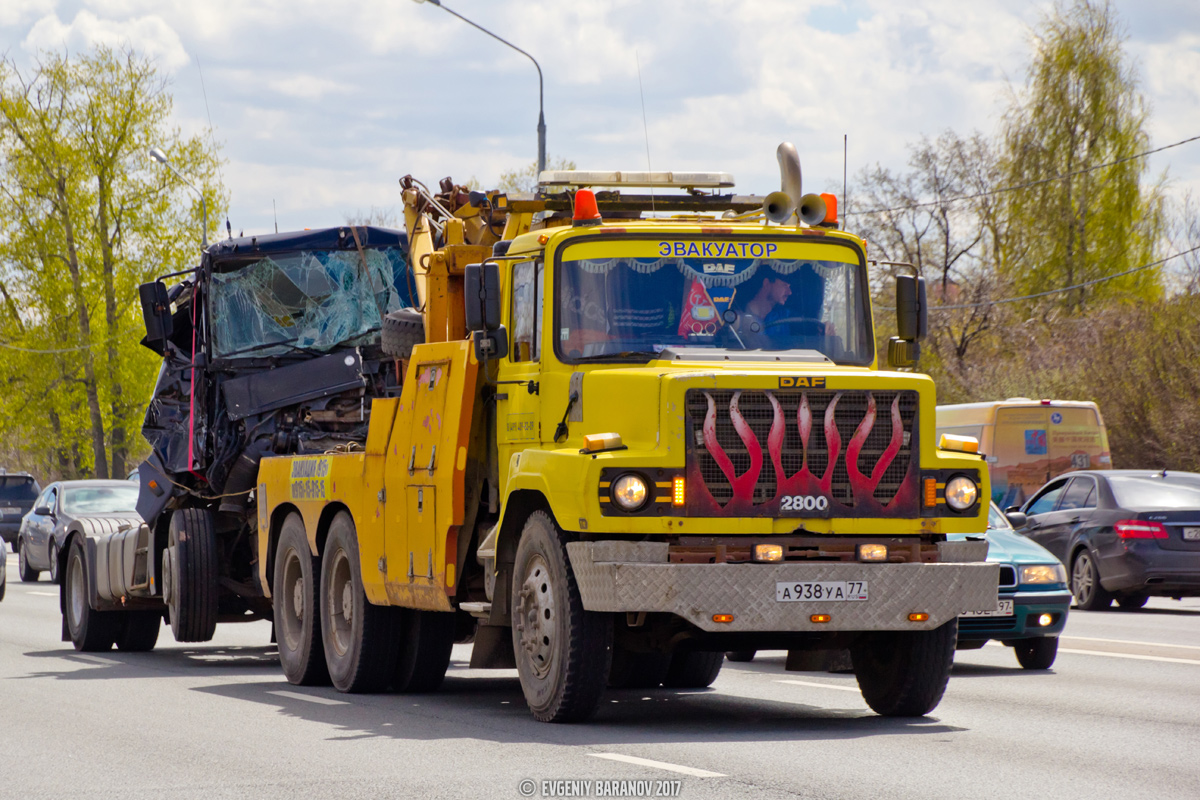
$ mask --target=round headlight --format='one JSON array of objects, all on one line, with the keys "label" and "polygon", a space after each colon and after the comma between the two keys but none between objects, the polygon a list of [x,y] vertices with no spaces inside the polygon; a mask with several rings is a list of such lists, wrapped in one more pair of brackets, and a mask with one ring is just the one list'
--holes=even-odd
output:
[{"label": "round headlight", "polygon": [[629,473],[621,476],[613,482],[611,492],[614,502],[622,509],[626,511],[635,511],[644,505],[648,496],[648,488],[646,482],[636,474]]},{"label": "round headlight", "polygon": [[966,510],[975,504],[978,498],[978,488],[975,482],[966,476],[959,476],[950,480],[945,487],[945,498],[948,505],[956,511]]}]

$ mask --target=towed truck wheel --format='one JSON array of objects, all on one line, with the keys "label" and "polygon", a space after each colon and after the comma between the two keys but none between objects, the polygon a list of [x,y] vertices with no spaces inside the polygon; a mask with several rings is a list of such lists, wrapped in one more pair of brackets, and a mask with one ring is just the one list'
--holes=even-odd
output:
[{"label": "towed truck wheel", "polygon": [[676,651],[672,657],[663,685],[670,688],[707,688],[715,681],[723,665],[725,654],[721,652]]},{"label": "towed truck wheel", "polygon": [[96,652],[110,650],[120,630],[121,621],[118,613],[111,611],[98,611],[90,607],[87,571],[84,550],[77,538],[70,546],[64,586],[64,611],[69,635],[76,650],[83,652]]},{"label": "towed truck wheel", "polygon": [[957,618],[931,631],[874,632],[866,634],[850,649],[855,674],[864,699],[875,712],[883,716],[914,717],[927,715],[938,705],[944,693],[952,667],[957,635]]},{"label": "towed truck wheel", "polygon": [[397,660],[399,616],[396,609],[376,606],[367,601],[361,577],[358,543],[354,524],[348,513],[340,512],[331,523],[321,562],[320,596],[321,602],[321,632],[327,668],[333,685],[340,692],[361,693],[382,691],[393,677]]},{"label": "towed truck wheel", "polygon": [[171,627],[175,639],[179,642],[204,642],[213,639],[217,620],[218,604],[218,569],[215,532],[210,511],[205,509],[185,508],[173,512],[169,524],[169,543],[163,554],[162,570],[164,599],[168,607]]},{"label": "towed truck wheel", "polygon": [[290,514],[282,525],[274,563],[274,626],[281,665],[288,681],[296,685],[327,685],[329,681],[318,613],[319,605],[318,561],[311,554],[303,521],[298,514]]},{"label": "towed truck wheel", "polygon": [[409,693],[432,692],[441,686],[448,668],[456,635],[456,619],[453,613],[407,609],[396,609],[400,614],[402,621],[402,635],[396,667],[391,686],[395,691]]},{"label": "towed truck wheel", "polygon": [[533,512],[526,522],[517,549],[512,587],[513,640],[518,672],[524,695],[534,718],[546,722],[567,722],[585,719],[596,710],[608,679],[612,656],[613,624],[611,615],[585,611],[574,576],[569,567],[562,533],[547,512]]},{"label": "towed truck wheel", "polygon": [[132,611],[121,613],[120,627],[115,640],[116,645],[119,650],[127,652],[147,652],[153,650],[159,636],[162,620],[162,614],[157,611]]}]

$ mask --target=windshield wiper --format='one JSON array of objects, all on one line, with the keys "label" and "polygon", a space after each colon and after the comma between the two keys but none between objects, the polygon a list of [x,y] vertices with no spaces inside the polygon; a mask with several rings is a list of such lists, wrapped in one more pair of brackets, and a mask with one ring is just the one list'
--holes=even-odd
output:
[{"label": "windshield wiper", "polygon": [[613,353],[605,353],[578,357],[571,360],[577,363],[594,362],[609,360],[628,360],[646,358],[657,358],[660,353],[653,351],[622,351]]},{"label": "windshield wiper", "polygon": [[251,353],[268,348],[275,347],[282,347],[294,352],[310,355],[316,357],[325,355],[325,353],[298,345],[293,342],[271,342],[261,344],[235,351],[231,353],[221,355],[219,358],[230,358]]}]

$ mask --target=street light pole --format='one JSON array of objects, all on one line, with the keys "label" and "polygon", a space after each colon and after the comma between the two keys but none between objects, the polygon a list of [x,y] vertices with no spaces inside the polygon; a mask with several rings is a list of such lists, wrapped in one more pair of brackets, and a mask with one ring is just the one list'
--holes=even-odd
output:
[{"label": "street light pole", "polygon": [[164,152],[159,147],[153,147],[148,152],[149,156],[154,160],[164,165],[182,182],[199,196],[202,206],[202,217],[203,221],[202,240],[202,250],[207,249],[207,215],[206,200],[202,192],[182,175],[168,160]]},{"label": "street light pole", "polygon": [[419,4],[429,2],[529,58],[537,70],[539,79],[539,118],[537,127],[538,139],[537,171],[539,179],[546,166],[545,138],[546,128],[544,117],[544,98],[543,75],[540,66],[534,57],[524,50],[442,4],[440,0],[413,0]]}]

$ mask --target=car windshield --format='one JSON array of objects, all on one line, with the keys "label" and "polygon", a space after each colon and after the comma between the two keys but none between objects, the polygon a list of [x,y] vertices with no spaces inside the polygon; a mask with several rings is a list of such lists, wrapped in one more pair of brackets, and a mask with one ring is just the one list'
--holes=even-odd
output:
[{"label": "car windshield", "polygon": [[652,356],[668,347],[711,347],[732,350],[814,350],[840,363],[868,364],[873,356],[865,287],[858,251],[842,246],[763,237],[754,239],[650,238],[623,240],[605,236],[603,241],[584,241],[564,247],[557,275],[556,343],[560,356],[567,361]]},{"label": "car windshield", "polygon": [[300,251],[267,257],[236,270],[213,274],[210,310],[213,329],[213,356],[219,358],[242,354],[258,356],[276,355],[297,349],[325,352],[340,344],[361,344],[380,328],[384,313],[409,305],[396,286],[406,286],[407,268],[403,250],[395,247],[345,251]]},{"label": "car windshield", "polygon": [[98,486],[66,487],[63,499],[63,510],[73,516],[80,516],[89,514],[135,512],[139,489],[136,485],[115,485],[113,486]]},{"label": "car windshield", "polygon": [[35,500],[40,489],[32,478],[25,476],[0,476],[0,501],[29,502]]},{"label": "car windshield", "polygon": [[1153,509],[1200,508],[1200,482],[1168,482],[1160,477],[1114,476],[1109,478],[1109,483],[1118,506],[1129,509]]}]

